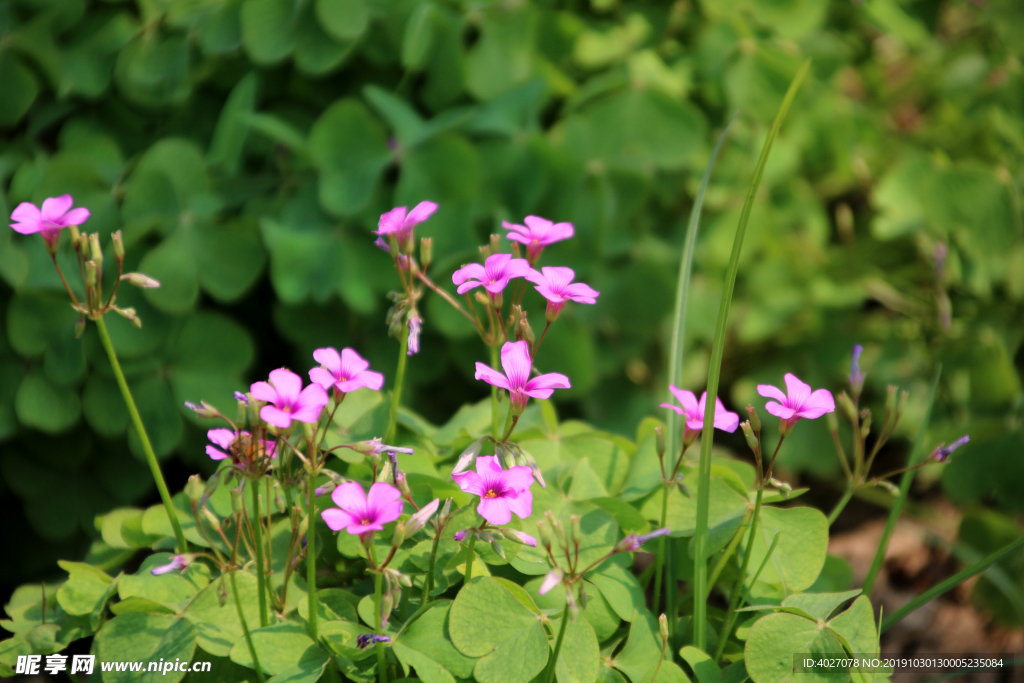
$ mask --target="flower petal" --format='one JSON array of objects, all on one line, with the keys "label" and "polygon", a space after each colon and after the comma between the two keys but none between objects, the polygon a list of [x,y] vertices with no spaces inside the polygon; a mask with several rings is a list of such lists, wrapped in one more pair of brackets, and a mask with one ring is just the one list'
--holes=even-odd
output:
[{"label": "flower petal", "polygon": [[57,197],[48,198],[43,201],[41,208],[41,220],[51,222],[58,223],[65,213],[72,208],[74,202],[71,194],[65,194]]},{"label": "flower petal", "polygon": [[570,380],[565,375],[558,373],[547,373],[534,377],[527,382],[524,388],[524,392],[535,398],[542,398],[541,396],[537,396],[535,392],[544,391],[549,392],[554,389],[566,389],[571,388]]},{"label": "flower petal", "polygon": [[529,343],[524,340],[515,342],[505,342],[501,350],[501,363],[508,380],[509,387],[513,389],[524,388],[529,380],[532,367],[532,362],[529,350]]},{"label": "flower petal", "polygon": [[335,488],[331,495],[333,503],[350,514],[357,515],[362,514],[365,510],[367,506],[367,498],[362,486],[359,482],[350,481],[341,484]]},{"label": "flower petal", "polygon": [[460,488],[464,492],[482,496],[484,492],[484,482],[480,475],[473,471],[467,471],[452,475],[452,478]]},{"label": "flower petal", "polygon": [[224,428],[209,429],[207,435],[209,440],[222,448],[227,449],[234,440],[235,438],[235,432],[232,430]]},{"label": "flower petal", "polygon": [[382,510],[387,507],[402,499],[402,494],[397,488],[386,482],[377,482],[372,485],[367,496],[367,507],[372,510]]},{"label": "flower petal", "polygon": [[524,490],[514,496],[505,498],[509,510],[522,519],[530,517],[532,510],[532,501],[533,499],[531,490]]},{"label": "flower petal", "polygon": [[278,397],[277,391],[268,383],[264,381],[260,381],[250,385],[250,392],[253,398],[260,401],[273,403],[277,401]]},{"label": "flower petal", "polygon": [[73,209],[65,214],[62,218],[60,222],[63,226],[76,225],[80,225],[89,219],[91,212],[86,208],[81,207]]},{"label": "flower petal", "polygon": [[476,467],[477,472],[483,480],[492,482],[497,481],[504,483],[506,471],[502,468],[498,456],[481,456],[477,458]]},{"label": "flower petal", "polygon": [[41,212],[37,206],[29,202],[21,202],[14,210],[11,215],[11,219],[17,222],[26,223],[39,223],[41,219]]},{"label": "flower petal", "polygon": [[672,404],[666,403],[662,403],[658,405],[661,407],[671,409],[681,416],[685,415],[684,411],[680,408]]},{"label": "flower petal", "polygon": [[407,226],[425,221],[437,210],[438,206],[436,203],[428,201],[422,201],[408,213],[405,222]]},{"label": "flower petal", "polygon": [[505,389],[510,389],[509,384],[506,377],[492,368],[481,362],[476,362],[476,366],[475,379],[484,381],[494,386]]},{"label": "flower petal", "polygon": [[524,222],[529,229],[533,237],[539,240],[546,237],[553,225],[553,221],[537,216],[530,215],[525,217]]},{"label": "flower petal", "polygon": [[379,372],[367,370],[363,372],[359,376],[363,386],[373,390],[380,390],[384,383],[384,375]]},{"label": "flower petal", "polygon": [[455,271],[452,277],[453,284],[460,285],[471,279],[479,281],[483,281],[486,276],[484,266],[478,263],[471,263]]},{"label": "flower petal", "polygon": [[354,350],[350,348],[344,348],[341,353],[341,370],[340,375],[347,379],[351,379],[360,373],[369,368],[370,364],[364,359]]},{"label": "flower petal", "polygon": [[312,353],[315,360],[336,376],[340,374],[342,366],[342,360],[336,349],[330,347],[317,349]]},{"label": "flower petal", "polygon": [[261,408],[260,413],[260,418],[267,423],[282,429],[290,428],[293,417],[291,413],[282,410],[273,405],[266,405]]},{"label": "flower petal", "polygon": [[354,518],[348,513],[337,508],[329,508],[321,511],[321,516],[328,527],[334,531],[339,531],[355,524]]},{"label": "flower petal", "polygon": [[758,384],[757,386],[757,390],[760,395],[767,398],[772,398],[784,403],[788,400],[786,394],[776,387],[771,385]]},{"label": "flower petal", "polygon": [[399,232],[404,228],[407,207],[397,207],[381,215],[378,224],[378,234],[387,234]]},{"label": "flower petal", "polygon": [[270,372],[269,379],[270,383],[278,393],[278,400],[274,402],[281,406],[293,404],[298,398],[302,388],[303,383],[301,377],[286,368],[279,368]]},{"label": "flower petal", "polygon": [[533,471],[529,466],[517,465],[512,467],[503,473],[504,484],[508,487],[520,492],[522,491],[529,490],[533,482]]},{"label": "flower petal", "polygon": [[673,385],[669,386],[670,391],[680,403],[687,415],[698,413],[698,411],[702,414],[702,410],[699,411],[699,404],[695,395],[692,391],[680,389]]},{"label": "flower petal", "polygon": [[820,410],[822,414],[835,411],[835,405],[833,395],[826,389],[820,389],[813,392],[804,405],[804,409]]},{"label": "flower petal", "polygon": [[786,383],[788,396],[790,404],[794,406],[799,406],[803,405],[812,393],[810,385],[805,383],[791,373],[786,373],[784,377]]},{"label": "flower petal", "polygon": [[766,402],[765,408],[770,414],[783,419],[788,419],[792,417],[796,414],[796,411],[783,405],[773,401]]},{"label": "flower petal", "polygon": [[206,445],[206,452],[209,457],[214,460],[221,460],[225,459],[229,456],[222,451],[211,445]]},{"label": "flower petal", "polygon": [[510,508],[508,499],[502,498],[482,498],[476,510],[487,522],[498,526],[507,524],[511,521],[512,515]]},{"label": "flower petal", "polygon": [[582,282],[569,284],[564,290],[565,294],[574,301],[579,303],[596,304],[596,298],[601,293]]},{"label": "flower petal", "polygon": [[312,382],[322,387],[326,390],[333,386],[335,384],[336,378],[330,371],[322,367],[315,367],[310,370],[308,374],[311,381]]}]

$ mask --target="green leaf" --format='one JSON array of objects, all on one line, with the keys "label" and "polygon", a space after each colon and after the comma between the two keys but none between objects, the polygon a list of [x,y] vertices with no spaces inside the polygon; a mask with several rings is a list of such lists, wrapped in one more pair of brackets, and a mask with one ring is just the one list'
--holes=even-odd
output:
[{"label": "green leaf", "polygon": [[320,172],[319,185],[319,198],[324,209],[333,215],[347,215],[361,210],[368,202],[379,175],[392,158],[384,129],[371,115],[362,103],[353,99],[343,99],[334,103],[318,118],[309,134],[309,150],[314,163]]},{"label": "green leaf", "polygon": [[403,665],[414,668],[418,678],[425,683],[455,683],[455,679],[448,670],[428,655],[403,645],[400,641],[393,644],[393,651]]},{"label": "green leaf", "polygon": [[[96,636],[93,647],[99,661],[172,661],[179,659],[186,662],[191,661],[196,645],[196,631],[188,620],[174,616],[140,613],[129,613],[115,617],[106,623]],[[106,671],[103,675],[104,683],[115,683],[140,680],[140,675],[135,672]],[[144,676],[143,680],[157,680],[177,683],[185,676],[185,672],[173,672],[158,676],[150,675]]]},{"label": "green leaf", "polygon": [[257,82],[256,74],[252,72],[241,79],[232,90],[223,107],[211,140],[207,158],[209,165],[222,168],[227,175],[233,175],[237,170],[249,128],[244,119],[244,115],[253,113],[255,106]]},{"label": "green leaf", "polygon": [[859,596],[849,608],[829,621],[829,627],[840,637],[851,653],[876,654],[880,653],[878,631],[875,621],[873,608],[868,596]]},{"label": "green leaf", "polygon": [[828,627],[796,615],[785,613],[768,614],[758,620],[750,630],[744,650],[744,655],[747,671],[755,683],[791,683],[839,681],[848,679],[848,673],[846,669],[805,673],[794,673],[793,654],[806,653],[814,657],[843,657],[845,653],[840,643]]},{"label": "green leaf", "polygon": [[428,656],[452,675],[463,679],[471,677],[476,660],[461,653],[454,645],[449,630],[449,616],[452,603],[447,601],[429,609],[401,634],[396,642],[408,649],[417,651]]},{"label": "green leaf", "polygon": [[358,37],[365,32],[370,20],[370,8],[365,0],[315,0],[315,7],[316,15],[321,25],[328,34],[339,40],[351,40]]},{"label": "green leaf", "polygon": [[460,591],[451,608],[449,620],[449,627],[453,643],[458,650],[468,657],[481,657],[474,667],[474,675],[480,683],[527,683],[543,670],[549,656],[549,649],[544,630],[537,615],[533,613],[496,580],[486,577],[478,577]]},{"label": "green leaf", "polygon": [[801,591],[812,585],[824,565],[828,542],[828,524],[824,515],[816,509],[803,507],[783,509],[763,506],[759,520],[760,533],[756,534],[748,573],[752,576],[764,559],[772,542],[775,532],[779,533],[778,546],[758,578],[758,582],[778,586],[787,593]]},{"label": "green leaf", "polygon": [[658,624],[653,615],[645,609],[639,609],[634,613],[627,641],[621,652],[615,657],[614,666],[629,678],[632,683],[644,683],[650,673],[661,659],[661,646]]},{"label": "green leaf", "polygon": [[118,594],[122,600],[132,597],[143,598],[171,608],[180,608],[196,594],[198,590],[195,584],[176,572],[171,572],[160,575],[153,575],[150,570],[155,567],[167,564],[171,561],[172,555],[168,553],[157,553],[146,558],[139,570],[139,574],[122,576],[118,585]]},{"label": "green leaf", "polygon": [[431,2],[423,2],[414,8],[407,21],[403,35],[401,54],[401,63],[404,68],[411,71],[419,71],[424,67],[430,54],[435,34],[434,27],[436,19],[437,10]]},{"label": "green leaf", "polygon": [[631,621],[636,611],[644,609],[646,603],[643,590],[639,582],[631,571],[611,563],[607,563],[587,575],[588,580],[596,586],[612,608],[620,618],[626,621]]},{"label": "green leaf", "polygon": [[534,58],[532,52],[536,24],[534,11],[528,6],[509,8],[493,6],[483,13],[483,21],[479,24],[480,37],[469,52],[466,59],[466,83],[469,91],[479,100],[489,100],[519,83],[526,81],[532,75],[534,68]]},{"label": "green leaf", "polygon": [[96,614],[97,616],[111,595],[112,578],[101,570],[86,563],[59,561],[60,567],[69,573],[69,578],[60,588],[57,593],[57,601],[67,614],[78,616]]},{"label": "green leaf", "polygon": [[10,50],[6,49],[0,52],[0,85],[3,89],[5,95],[0,106],[0,126],[10,127],[17,123],[27,112],[35,100],[38,93],[38,86],[31,70],[16,56]]},{"label": "green leaf", "polygon": [[[326,655],[316,646],[303,627],[296,623],[286,622],[264,628],[252,629],[251,634],[253,645],[262,668],[267,674],[276,675],[298,666],[304,659],[307,664],[318,659],[317,655],[326,659]],[[231,650],[230,657],[236,663],[250,668],[254,667],[245,639],[240,639]]]},{"label": "green leaf", "polygon": [[569,623],[566,629],[562,646],[556,666],[556,674],[558,683],[594,683],[598,677],[600,664],[600,652],[597,638],[593,628],[586,619],[577,619],[576,623]]},{"label": "green leaf", "polygon": [[15,398],[15,412],[20,422],[25,425],[52,434],[63,432],[74,426],[78,421],[81,414],[81,403],[76,392],[70,391],[63,387],[57,387],[47,380],[39,370],[33,370],[22,380]]},{"label": "green leaf", "polygon": [[155,107],[186,101],[191,94],[190,63],[190,49],[188,40],[182,33],[163,37],[160,31],[142,31],[118,55],[114,71],[114,78],[120,90],[130,99],[145,106]]},{"label": "green leaf", "polygon": [[721,683],[722,679],[722,672],[717,663],[706,653],[692,646],[685,646],[680,651],[680,656],[690,665],[698,679],[699,683]]},{"label": "green leaf", "polygon": [[[232,581],[224,579],[223,583],[216,581],[203,588],[188,605],[182,615],[193,624],[197,632],[197,642],[203,650],[217,656],[227,657],[235,645],[243,639],[243,631],[234,602]],[[251,631],[259,626],[259,616],[256,579],[251,573],[236,570],[234,580],[237,585],[246,623]],[[220,594],[227,596],[222,605]]]},{"label": "green leaf", "polygon": [[[860,595],[861,591],[859,589],[840,593],[806,593],[790,595],[782,602],[782,607],[790,607],[799,609],[813,619],[827,620],[839,605],[854,597]],[[858,649],[854,652],[863,652]]]},{"label": "green leaf", "polygon": [[[580,515],[580,526],[583,536],[580,542],[578,561],[582,568],[602,559],[612,548],[618,539],[619,533],[618,526],[610,513],[589,503],[567,501],[563,498],[558,498],[548,501],[542,500],[541,495],[555,495],[550,484],[548,488],[534,492],[534,515],[523,522],[523,531],[537,538],[536,521],[542,517],[542,511],[549,508],[568,530],[571,526],[570,514]],[[512,565],[521,572],[532,575],[544,574],[550,569],[543,549],[522,546]]]},{"label": "green leaf", "polygon": [[294,0],[245,0],[241,10],[241,29],[242,41],[246,51],[254,63],[261,65],[273,64],[286,58],[295,47],[296,37],[297,6]]},{"label": "green leaf", "polygon": [[148,301],[159,310],[174,315],[181,315],[192,310],[198,298],[199,290],[197,278],[198,272],[191,248],[184,236],[179,233],[165,240],[145,255],[139,265],[139,270],[161,282],[159,288],[145,289],[145,295]]}]

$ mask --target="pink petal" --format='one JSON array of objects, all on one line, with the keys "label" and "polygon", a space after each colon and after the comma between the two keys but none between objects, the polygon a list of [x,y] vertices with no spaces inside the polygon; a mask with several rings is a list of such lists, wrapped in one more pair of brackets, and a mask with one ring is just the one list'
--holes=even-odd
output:
[{"label": "pink petal", "polygon": [[368,370],[360,374],[361,381],[365,387],[374,390],[379,390],[382,388],[384,381],[384,376],[382,373]]},{"label": "pink petal", "polygon": [[561,291],[573,281],[575,274],[571,268],[565,267],[543,267],[542,271],[545,278],[554,291]]},{"label": "pink petal", "polygon": [[312,382],[326,389],[328,389],[335,384],[336,378],[330,371],[322,367],[314,367],[309,372],[309,377]]},{"label": "pink petal", "polygon": [[[295,412],[295,418],[301,421],[310,423],[315,422],[323,408],[330,400],[326,390],[318,384],[311,384],[302,390],[296,400],[294,414]],[[305,419],[311,415],[313,419]]]},{"label": "pink petal", "polygon": [[524,392],[528,395],[535,398],[546,398],[546,396],[540,396],[537,392],[547,392],[549,397],[552,389],[569,389],[571,386],[569,379],[564,375],[557,373],[547,373],[535,377],[529,380],[524,387]]},{"label": "pink petal", "polygon": [[703,429],[703,415],[687,420],[686,424],[688,428],[695,431],[699,431]]},{"label": "pink petal", "polygon": [[530,267],[530,270],[523,275],[526,280],[537,285],[548,286],[548,279],[540,272]]},{"label": "pink petal", "polygon": [[786,373],[784,377],[786,383],[788,396],[790,404],[796,406],[803,405],[811,395],[811,387],[791,373]]},{"label": "pink petal", "polygon": [[328,527],[334,531],[339,531],[347,527],[354,525],[356,520],[348,513],[337,508],[329,508],[322,511],[321,515]]},{"label": "pink petal", "polygon": [[73,197],[69,194],[65,194],[57,197],[48,198],[43,201],[41,209],[41,220],[48,222],[58,223],[65,213],[71,209],[73,205]]},{"label": "pink petal", "polygon": [[476,470],[483,480],[488,481],[504,481],[505,471],[501,466],[499,458],[495,456],[482,456],[477,458]]},{"label": "pink petal", "polygon": [[222,448],[227,449],[234,440],[235,438],[235,431],[225,428],[209,429],[207,435],[209,440]]},{"label": "pink petal", "polygon": [[270,372],[269,380],[271,384],[277,392],[278,396],[278,405],[291,405],[297,400],[302,389],[302,380],[300,376],[285,368],[280,368]]},{"label": "pink petal", "polygon": [[406,212],[406,207],[397,207],[380,216],[378,227],[378,234],[386,234],[399,232],[404,228]]},{"label": "pink petal", "polygon": [[505,485],[517,491],[524,491],[529,490],[533,482],[533,472],[530,467],[517,465],[504,472],[503,476]]},{"label": "pink petal", "polygon": [[250,392],[253,398],[260,401],[274,403],[278,401],[278,393],[268,382],[260,381],[250,385]]},{"label": "pink petal", "polygon": [[564,291],[567,296],[578,303],[595,304],[596,298],[600,293],[584,283],[574,283],[567,286]]},{"label": "pink petal", "polygon": [[353,515],[359,515],[363,513],[367,506],[367,498],[362,486],[357,482],[345,482],[335,488],[331,495],[333,503],[343,510]]},{"label": "pink petal", "polygon": [[508,239],[520,242],[528,241],[528,236],[529,230],[525,227],[521,225],[511,223],[507,221],[502,221],[502,227],[512,232],[506,236]]},{"label": "pink petal", "polygon": [[792,417],[796,414],[796,411],[783,405],[772,401],[766,403],[765,408],[770,414],[783,419],[788,419]]},{"label": "pink petal", "polygon": [[261,408],[260,414],[260,418],[267,423],[282,429],[286,429],[290,427],[293,417],[291,413],[282,410],[273,405],[267,405]]},{"label": "pink petal", "polygon": [[37,223],[41,221],[41,212],[37,206],[29,202],[21,202],[14,210],[11,215],[11,219],[18,222],[29,223]]},{"label": "pink petal", "polygon": [[422,201],[407,215],[405,222],[407,226],[425,221],[437,210],[438,206],[436,203],[428,201]]},{"label": "pink petal", "polygon": [[525,217],[524,222],[530,230],[534,237],[539,238],[545,237],[553,225],[553,222],[547,219],[540,217],[531,215]]},{"label": "pink petal", "polygon": [[367,508],[380,510],[397,502],[401,502],[402,496],[401,492],[394,486],[386,482],[377,482],[372,485],[367,496]]},{"label": "pink petal", "polygon": [[497,294],[503,291],[507,286],[510,278],[506,275],[504,275],[491,282],[484,283],[484,287],[490,294]]},{"label": "pink petal", "polygon": [[542,284],[535,287],[536,291],[549,301],[555,303],[563,303],[566,299],[562,292],[559,292],[552,289],[546,284]]},{"label": "pink petal", "polygon": [[835,405],[833,395],[826,389],[819,389],[812,393],[804,405],[804,409],[820,410],[822,414],[835,411]]},{"label": "pink petal", "polygon": [[90,218],[91,212],[87,208],[79,208],[73,209],[65,214],[61,220],[60,223],[65,226],[74,225],[80,225]]},{"label": "pink petal", "polygon": [[532,512],[532,492],[528,490],[520,491],[516,496],[505,498],[509,509],[512,512],[522,519],[528,518]]},{"label": "pink petal", "polygon": [[341,353],[341,369],[340,376],[351,379],[368,368],[370,364],[351,348],[344,348]]},{"label": "pink petal", "polygon": [[554,224],[549,231],[546,240],[548,244],[570,238],[574,236],[574,228],[572,224],[567,222],[563,222]]},{"label": "pink petal", "polygon": [[509,262],[513,260],[511,254],[501,253],[493,254],[485,259],[484,268],[485,273],[482,279],[485,283],[491,280],[496,280],[506,276],[506,270]]},{"label": "pink petal", "polygon": [[508,278],[519,277],[523,277],[532,270],[527,259],[511,259],[505,267],[505,272]]},{"label": "pink petal", "polygon": [[757,386],[757,390],[760,395],[767,398],[772,398],[784,403],[787,401],[787,397],[781,390],[774,386],[759,384]]},{"label": "pink petal", "polygon": [[483,281],[486,277],[484,266],[477,263],[471,263],[455,271],[452,278],[453,284],[460,285],[471,279],[479,281]]},{"label": "pink petal", "polygon": [[501,350],[501,363],[508,381],[509,388],[522,388],[526,386],[530,376],[532,365],[529,349],[529,343],[524,340],[516,342],[505,342]]},{"label": "pink petal", "polygon": [[739,417],[737,413],[726,411],[722,405],[720,400],[718,400],[718,405],[721,409],[717,408],[714,419],[714,427],[720,430],[728,432],[735,432],[739,425]]},{"label": "pink petal", "polygon": [[373,531],[382,531],[384,527],[383,523],[372,519],[368,524],[353,523],[347,527],[346,531],[353,535],[363,535]]},{"label": "pink petal", "polygon": [[472,471],[467,471],[452,475],[452,478],[460,488],[464,492],[482,496],[484,492],[484,482],[480,475]]},{"label": "pink petal", "polygon": [[505,376],[485,364],[480,362],[476,362],[476,366],[475,379],[484,381],[494,386],[505,389],[510,389],[509,384]]},{"label": "pink petal", "polygon": [[313,354],[314,359],[328,370],[336,377],[340,374],[342,367],[342,358],[334,348],[328,347],[326,348],[316,349]]},{"label": "pink petal", "polygon": [[670,391],[680,403],[686,414],[693,414],[704,411],[699,410],[700,405],[695,395],[692,391],[679,389],[673,385],[669,386]]},{"label": "pink petal", "polygon": [[206,445],[206,452],[209,457],[214,460],[222,460],[227,458],[229,456],[227,454],[211,445]]},{"label": "pink petal", "polygon": [[672,404],[666,403],[662,403],[658,405],[661,407],[671,409],[681,416],[685,414],[682,409]]},{"label": "pink petal", "polygon": [[509,501],[504,498],[482,498],[476,510],[486,521],[494,525],[503,525],[507,524],[511,521],[512,515],[509,505]]},{"label": "pink petal", "polygon": [[478,281],[469,281],[462,284],[457,287],[457,293],[461,295],[475,288],[480,286],[482,283]]}]

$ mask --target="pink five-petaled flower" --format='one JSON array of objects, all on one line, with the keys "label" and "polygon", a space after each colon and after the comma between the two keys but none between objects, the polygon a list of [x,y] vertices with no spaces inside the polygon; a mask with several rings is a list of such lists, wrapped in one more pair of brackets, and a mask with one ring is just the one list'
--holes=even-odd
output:
[{"label": "pink five-petaled flower", "polygon": [[384,525],[399,518],[403,509],[402,494],[397,488],[386,482],[378,482],[371,485],[368,496],[360,483],[350,481],[339,485],[332,493],[332,501],[339,507],[323,510],[321,514],[328,527],[335,531],[345,530],[349,533],[365,539],[371,532],[383,530]]},{"label": "pink five-petaled flower", "polygon": [[508,239],[526,245],[528,259],[532,265],[536,262],[545,246],[570,238],[574,235],[574,229],[572,224],[567,222],[558,223],[536,216],[527,216],[524,220],[525,226],[510,223],[503,220],[502,226],[510,232],[506,235]]},{"label": "pink five-petaled flower", "polygon": [[513,513],[523,519],[529,517],[532,511],[532,494],[530,487],[533,481],[533,472],[528,466],[514,466],[507,471],[502,469],[497,457],[493,456],[484,456],[477,459],[477,472],[468,471],[453,475],[453,478],[462,491],[480,496],[480,501],[476,511],[489,523],[495,525],[504,525],[510,523]]},{"label": "pink five-petaled flower", "polygon": [[271,458],[276,457],[276,442],[260,440],[260,450],[254,449],[250,433],[244,430],[237,433],[231,429],[217,428],[208,430],[208,439],[216,445],[206,445],[206,453],[214,460],[222,460],[228,458],[236,461],[236,456],[231,451],[237,451],[248,458],[258,457],[265,455]]},{"label": "pink five-petaled flower", "polygon": [[[682,405],[682,409],[670,403],[661,403],[660,407],[668,408],[685,417],[686,422],[683,437],[684,442],[689,446],[703,427],[707,394],[703,393],[699,401],[693,392],[679,389],[673,385],[669,385],[670,391]],[[716,398],[714,421],[714,427],[720,430],[728,432],[734,432],[740,423],[738,414],[726,410],[720,398]]]},{"label": "pink five-petaled flower", "polygon": [[543,267],[540,272],[532,269],[523,277],[536,285],[535,289],[548,301],[546,314],[546,318],[549,322],[553,322],[567,302],[571,300],[579,303],[596,304],[596,298],[600,293],[584,283],[572,283],[576,273],[569,267]]},{"label": "pink five-petaled flower", "polygon": [[301,377],[285,368],[280,368],[270,372],[269,383],[261,381],[251,385],[250,391],[253,398],[269,403],[260,409],[260,418],[271,425],[283,429],[289,428],[293,420],[311,424],[316,423],[324,406],[330,401],[325,388],[315,383],[303,388]]},{"label": "pink five-petaled flower", "polygon": [[30,202],[23,202],[16,207],[11,215],[11,219],[17,221],[9,226],[21,234],[41,233],[49,248],[52,252],[59,239],[60,231],[66,226],[83,224],[90,216],[90,211],[85,208],[72,209],[74,201],[70,193],[45,199],[40,208]]},{"label": "pink five-petaled flower", "polygon": [[406,207],[397,207],[388,212],[381,215],[379,220],[377,234],[382,236],[395,234],[397,241],[407,249],[411,247],[411,242],[415,225],[428,219],[438,208],[438,204],[428,201],[422,201],[409,212]]},{"label": "pink five-petaled flower", "polygon": [[549,373],[530,378],[532,364],[528,342],[524,341],[505,342],[501,351],[501,362],[505,375],[480,362],[476,363],[475,379],[482,380],[494,386],[508,390],[513,410],[517,415],[521,415],[530,397],[542,399],[548,399],[552,394],[554,389],[567,389],[571,386],[568,377],[558,373]]},{"label": "pink five-petaled flower", "polygon": [[310,369],[309,374],[311,381],[327,390],[334,386],[342,395],[362,388],[378,390],[383,386],[384,377],[381,373],[369,370],[369,363],[351,348],[344,348],[340,354],[333,348],[328,347],[315,350],[312,357],[323,366]]},{"label": "pink five-petaled flower", "polygon": [[762,396],[777,400],[767,402],[765,407],[767,411],[781,419],[781,430],[784,435],[788,434],[799,418],[814,419],[835,410],[834,398],[827,389],[812,390],[810,386],[791,373],[786,373],[784,377],[787,389],[786,394],[773,385],[757,385],[758,393]]},{"label": "pink five-petaled flower", "polygon": [[531,269],[526,259],[515,259],[509,254],[503,254],[490,255],[483,265],[475,263],[464,266],[453,274],[453,283],[458,285],[457,292],[461,294],[482,285],[492,297],[502,292],[511,278],[524,277]]}]

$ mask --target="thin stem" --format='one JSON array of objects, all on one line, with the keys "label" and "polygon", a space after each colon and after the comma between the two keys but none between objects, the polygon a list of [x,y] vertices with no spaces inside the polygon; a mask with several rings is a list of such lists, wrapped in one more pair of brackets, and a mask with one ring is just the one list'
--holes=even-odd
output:
[{"label": "thin stem", "polygon": [[107,354],[118,385],[143,449],[145,457],[161,498],[169,517],[176,541],[179,553],[188,553],[188,547],[178,517],[144,425],[128,386],[111,341],[103,317],[96,317],[95,322],[103,346]]},{"label": "thin stem", "polygon": [[915,597],[905,605],[884,619],[881,626],[882,633],[919,607],[985,570],[994,563],[1007,556],[1024,546],[1024,537],[1022,537],[972,564],[920,595]]},{"label": "thin stem", "polygon": [[[500,433],[500,419],[498,397],[498,386],[491,385],[492,438],[497,439]],[[500,352],[498,346],[491,346],[491,367],[500,372],[499,357]]]},{"label": "thin stem", "polygon": [[829,528],[833,524],[851,499],[855,491],[855,486],[851,481],[844,494],[828,516],[828,522]]},{"label": "thin stem", "polygon": [[408,349],[408,321],[403,322],[400,340],[400,350],[391,400],[391,411],[388,428],[384,441],[384,443],[392,444],[397,430],[397,417],[404,378]]},{"label": "thin stem", "polygon": [[474,549],[476,538],[475,530],[469,530],[470,539],[467,548],[467,553],[466,566],[464,574],[464,585],[468,585],[472,577],[472,570],[474,558]]},{"label": "thin stem", "polygon": [[[895,499],[871,566],[863,584],[863,594],[870,597],[874,585],[884,560],[888,544],[902,509],[903,504],[909,494],[910,487],[914,477],[913,472],[909,471],[903,474],[900,484],[900,495]],[[915,465],[923,445],[929,423],[942,370],[940,363],[933,379],[926,410],[917,437],[908,457],[908,465]]]},{"label": "thin stem", "polygon": [[233,600],[235,604],[239,620],[250,655],[253,661],[256,674],[259,683],[263,683],[265,679],[258,658],[244,615],[239,597],[235,575],[235,571],[231,571],[229,574],[232,586]]},{"label": "thin stem", "polygon": [[[664,561],[666,550],[666,540],[664,536],[659,539],[659,550],[657,554],[654,578],[654,584],[652,602],[652,610],[657,614],[660,610],[660,603]],[[659,528],[664,528],[666,524],[667,514],[667,502],[670,489],[668,481],[664,481],[660,520]]]},{"label": "thin stem", "polygon": [[317,608],[318,604],[316,583],[315,546],[316,509],[315,504],[315,475],[310,473],[308,479],[308,493],[307,556],[306,560],[307,574],[307,592],[309,613],[308,624],[310,636],[314,642],[318,641],[318,621]]},{"label": "thin stem", "polygon": [[563,610],[562,616],[562,620],[556,640],[552,658],[544,679],[546,683],[552,683],[557,667],[557,662],[569,620],[568,607]]},{"label": "thin stem", "polygon": [[757,490],[754,507],[750,523],[751,527],[737,580],[733,587],[730,600],[724,621],[723,629],[719,641],[719,654],[714,658],[717,660],[724,648],[725,643],[729,637],[735,612],[739,605],[743,592],[746,574],[752,555],[758,524],[758,520],[763,494],[763,483]]},{"label": "thin stem", "polygon": [[[375,622],[373,626],[373,630],[376,634],[383,630],[382,623],[382,589],[383,577],[382,573],[378,572],[374,574],[374,614]],[[387,683],[386,655],[382,641],[375,644],[377,660],[378,678],[379,683]]]},{"label": "thin stem", "polygon": [[851,470],[837,430],[830,430],[834,445],[845,474],[848,481],[853,482],[853,474]]},{"label": "thin stem", "polygon": [[261,628],[268,626],[268,615],[266,597],[266,584],[262,534],[262,523],[260,511],[258,481],[250,480],[251,501],[254,511],[254,522],[253,526],[255,558],[256,562],[256,571],[258,598]]},{"label": "thin stem", "polygon": [[418,278],[429,288],[443,298],[461,314],[469,320],[479,332],[483,333],[483,327],[479,320],[476,316],[471,314],[456,300],[447,292],[435,284],[430,278],[421,271],[417,273]]},{"label": "thin stem", "polygon": [[749,521],[750,517],[749,511],[745,516],[740,528],[737,530],[729,544],[723,552],[710,575],[708,583],[708,592],[714,587],[721,573],[734,553],[742,538],[743,525]]},{"label": "thin stem", "polygon": [[66,290],[71,298],[73,303],[77,307],[81,305],[66,279],[58,263],[56,253],[52,254],[52,259],[56,270]]},{"label": "thin stem", "polygon": [[428,565],[428,572],[424,582],[424,586],[420,610],[427,604],[431,592],[433,588],[433,580],[436,560],[441,534],[441,528],[436,529],[432,545],[430,557]]},{"label": "thin stem", "polygon": [[678,591],[678,584],[676,580],[676,540],[670,537],[661,537],[665,542],[665,583],[664,587],[665,593],[665,601],[669,632],[669,640],[672,644],[671,653],[677,650],[675,642],[677,630],[678,609],[677,605]]},{"label": "thin stem", "polygon": [[531,358],[536,358],[537,353],[551,325],[551,321],[546,321],[546,325],[537,341],[534,345],[531,354]]}]

